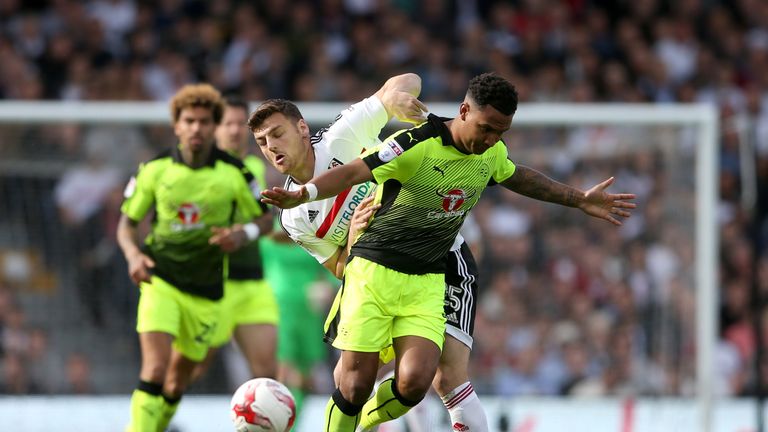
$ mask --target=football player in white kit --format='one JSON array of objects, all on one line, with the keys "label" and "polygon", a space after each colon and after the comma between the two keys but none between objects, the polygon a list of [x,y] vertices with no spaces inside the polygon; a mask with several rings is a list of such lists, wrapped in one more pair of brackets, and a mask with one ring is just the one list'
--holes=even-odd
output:
[{"label": "football player in white kit", "polygon": [[[250,116],[248,125],[266,159],[280,172],[288,176],[284,189],[297,190],[307,181],[336,166],[346,164],[358,158],[365,149],[378,145],[380,132],[392,117],[411,123],[425,122],[427,107],[417,99],[422,86],[419,75],[409,73],[390,78],[376,93],[344,110],[331,125],[311,135],[307,124],[296,105],[286,100],[273,99],[263,102]],[[485,413],[468,378],[468,367],[477,297],[477,267],[468,246],[459,234],[446,259],[446,336],[439,367],[432,384],[449,412],[453,431],[488,432],[488,425]],[[348,236],[354,219],[360,229],[379,206],[369,206],[374,184],[368,182],[353,187],[332,198],[307,203],[281,212],[280,221],[287,234],[338,277],[342,278],[349,251]],[[326,334],[328,342],[332,335]]]}]

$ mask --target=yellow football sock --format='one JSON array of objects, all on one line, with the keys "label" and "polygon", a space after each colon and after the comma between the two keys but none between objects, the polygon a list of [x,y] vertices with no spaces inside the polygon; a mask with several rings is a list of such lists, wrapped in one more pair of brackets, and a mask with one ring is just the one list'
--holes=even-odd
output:
[{"label": "yellow football sock", "polygon": [[354,432],[360,421],[360,406],[354,405],[345,399],[338,388],[337,388],[328,402],[325,414],[325,425],[324,432]]},{"label": "yellow football sock", "polygon": [[164,401],[161,395],[162,385],[158,384],[141,381],[131,396],[131,415],[130,422],[127,428],[127,432],[155,432],[159,431]]},{"label": "yellow football sock", "polygon": [[170,398],[164,395],[162,395],[163,401],[161,416],[159,424],[159,431],[161,432],[165,430],[169,425],[171,420],[175,414],[179,405],[180,398]]},{"label": "yellow football sock", "polygon": [[379,386],[374,396],[366,402],[362,409],[362,416],[360,422],[360,426],[364,429],[395,419],[403,415],[420,401],[415,402],[409,401],[402,397],[397,390],[394,378],[390,378],[382,382]]}]

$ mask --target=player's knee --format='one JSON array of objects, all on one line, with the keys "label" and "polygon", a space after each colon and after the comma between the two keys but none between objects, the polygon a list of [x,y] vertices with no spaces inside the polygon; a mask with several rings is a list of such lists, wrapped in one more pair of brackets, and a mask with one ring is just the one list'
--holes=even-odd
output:
[{"label": "player's knee", "polygon": [[442,395],[446,394],[454,389],[458,386],[468,381],[468,374],[465,368],[445,363],[441,363],[436,373],[433,381],[433,385],[438,394]]},{"label": "player's knee", "polygon": [[353,404],[358,405],[364,404],[370,396],[375,383],[375,375],[371,377],[357,373],[352,373],[341,377],[339,387],[345,399],[346,399]]},{"label": "player's knee", "polygon": [[403,371],[401,370],[396,382],[397,382],[397,390],[405,399],[416,401],[422,399],[427,392],[430,386],[434,372],[421,374],[417,372],[413,373],[409,371]]},{"label": "player's knee", "polygon": [[165,364],[144,364],[141,368],[140,376],[143,381],[161,383],[164,381],[167,368]]},{"label": "player's knee", "polygon": [[163,392],[167,397],[174,398],[179,398],[183,395],[187,388],[187,385],[177,380],[166,380],[163,388]]}]

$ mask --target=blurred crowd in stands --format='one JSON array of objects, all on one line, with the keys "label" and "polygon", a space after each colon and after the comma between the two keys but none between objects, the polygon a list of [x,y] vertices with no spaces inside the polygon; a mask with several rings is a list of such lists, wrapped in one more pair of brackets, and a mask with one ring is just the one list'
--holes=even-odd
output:
[{"label": "blurred crowd in stands", "polygon": [[[758,345],[751,319],[758,313],[768,342],[768,266],[766,218],[768,211],[768,2],[757,0],[516,0],[384,0],[262,1],[0,0],[0,98],[10,100],[166,100],[184,83],[204,81],[253,101],[277,96],[298,101],[356,101],[374,92],[388,76],[410,70],[423,78],[423,101],[460,102],[469,79],[477,73],[496,70],[517,85],[522,102],[675,102],[715,104],[720,114],[719,291],[720,296],[717,392],[721,395],[753,394],[756,381],[751,365]],[[586,186],[616,174],[615,190],[637,192],[638,209],[620,230],[588,218],[575,210],[555,208],[492,188],[476,212],[476,247],[481,251],[482,291],[478,300],[472,375],[477,391],[502,395],[692,395],[695,390],[695,332],[696,300],[693,175],[695,143],[683,128],[670,134],[628,128],[582,127],[565,130],[516,129],[514,124],[506,138],[512,159],[570,184]],[[124,266],[114,245],[114,227],[127,170],[173,140],[167,127],[87,127],[83,125],[1,126],[1,158],[31,162],[0,176],[0,204],[9,210],[0,219],[7,227],[23,216],[31,243],[41,247],[46,265],[63,274],[83,301],[88,324],[98,329],[117,319],[131,324],[134,290],[126,283]],[[110,361],[109,352],[71,353],[61,361],[48,346],[45,322],[26,323],[16,290],[0,286],[0,393],[89,392],[88,369]],[[58,362],[59,377],[73,375],[68,384],[42,375],[45,362]],[[22,208],[6,205],[26,200],[43,203]],[[756,278],[760,298],[751,298],[752,279]],[[29,214],[44,214],[54,218],[36,221]],[[106,388],[98,391],[125,392],[125,388]],[[30,187],[40,177],[50,180]]]}]

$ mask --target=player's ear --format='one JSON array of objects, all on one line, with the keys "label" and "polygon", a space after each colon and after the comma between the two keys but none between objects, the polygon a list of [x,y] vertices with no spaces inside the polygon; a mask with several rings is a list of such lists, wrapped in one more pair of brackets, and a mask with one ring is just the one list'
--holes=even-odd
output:
[{"label": "player's ear", "polygon": [[468,114],[470,110],[470,104],[465,101],[461,103],[459,111],[459,116],[461,120],[466,121],[466,117]]},{"label": "player's ear", "polygon": [[310,133],[309,127],[305,120],[303,119],[299,119],[297,123],[297,127],[302,137],[309,137],[310,135],[309,131]]}]

